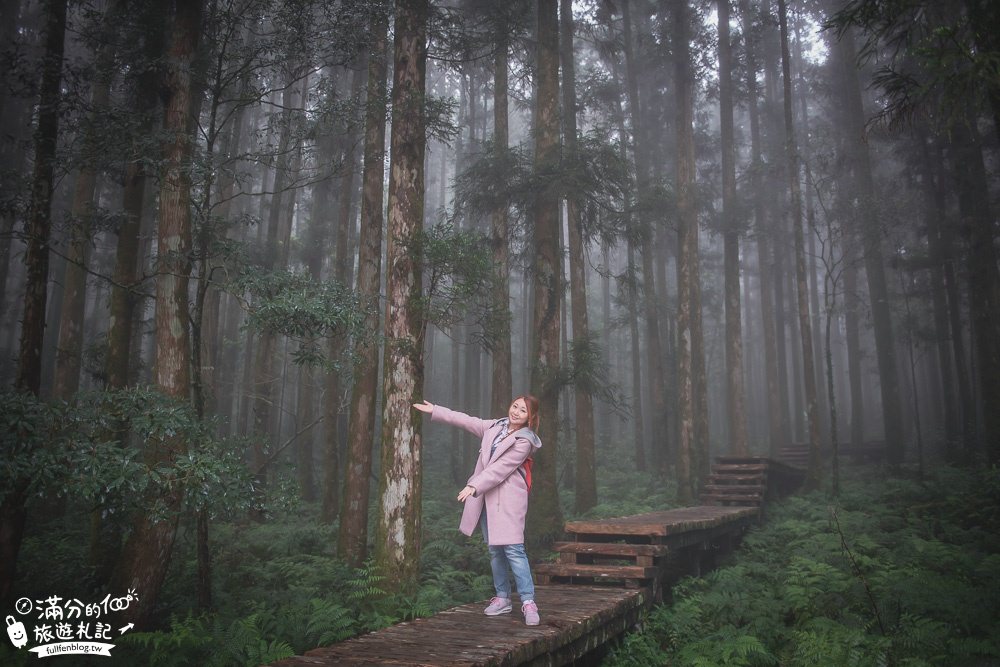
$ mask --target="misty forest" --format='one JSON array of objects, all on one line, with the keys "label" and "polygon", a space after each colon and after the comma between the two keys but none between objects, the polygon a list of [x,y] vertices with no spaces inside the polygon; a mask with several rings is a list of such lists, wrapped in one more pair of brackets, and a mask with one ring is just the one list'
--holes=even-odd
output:
[{"label": "misty forest", "polygon": [[[793,496],[772,506],[721,568],[680,582],[669,599],[603,657],[606,665],[998,665],[1000,656],[1000,279],[996,246],[1000,189],[1000,4],[984,0],[5,0],[0,3],[0,440],[0,616],[22,598],[93,601],[135,592],[125,619],[137,626],[101,664],[256,665],[493,595],[486,546],[457,532],[460,491],[478,456],[473,437],[431,422],[411,406],[422,399],[483,418],[504,416],[514,396],[536,395],[541,412],[526,535],[531,561],[545,561],[568,519],[621,516],[699,504],[714,456],[798,457],[804,483]],[[3,642],[0,661],[23,665],[36,658]]]}]

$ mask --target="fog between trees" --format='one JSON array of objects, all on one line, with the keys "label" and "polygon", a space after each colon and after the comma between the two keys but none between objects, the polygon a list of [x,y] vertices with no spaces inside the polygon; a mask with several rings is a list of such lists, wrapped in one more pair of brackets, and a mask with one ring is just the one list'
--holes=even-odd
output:
[{"label": "fog between trees", "polygon": [[[0,377],[11,394],[79,408],[90,439],[134,450],[171,480],[181,459],[198,460],[205,498],[236,479],[253,492],[227,510],[194,500],[188,483],[146,483],[102,529],[101,508],[117,501],[95,492],[94,550],[105,554],[106,580],[159,589],[183,512],[193,512],[201,540],[226,511],[262,518],[261,494],[286,483],[339,527],[338,555],[357,566],[370,554],[405,588],[418,576],[423,471],[442,472],[460,489],[476,456],[463,436],[425,425],[409,404],[424,399],[481,416],[503,416],[511,397],[528,392],[542,399],[541,448],[535,464],[529,534],[542,544],[560,533],[564,509],[581,514],[595,506],[602,466],[625,465],[654,473],[693,503],[714,454],[780,456],[789,445],[807,448],[810,485],[836,485],[836,452],[882,449],[891,468],[949,462],[976,465],[1000,461],[1000,283],[996,254],[1000,9],[994,3],[860,0],[696,0],[315,2],[310,0],[3,1],[3,74],[0,215]],[[10,594],[26,516],[55,509],[31,500],[52,491],[39,478],[37,452],[64,460],[13,420],[4,444],[18,463],[2,480],[0,600]],[[172,422],[167,405],[184,405],[183,429]]]}]

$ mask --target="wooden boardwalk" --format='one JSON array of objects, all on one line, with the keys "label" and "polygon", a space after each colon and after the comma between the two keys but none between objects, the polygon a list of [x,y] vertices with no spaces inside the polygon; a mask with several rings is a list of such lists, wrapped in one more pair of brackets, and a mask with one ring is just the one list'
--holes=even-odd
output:
[{"label": "wooden boardwalk", "polygon": [[558,561],[533,565],[541,625],[526,627],[516,599],[513,614],[490,618],[481,613],[488,601],[455,607],[431,617],[400,624],[274,663],[275,667],[318,665],[425,667],[436,666],[565,665],[590,654],[634,626],[644,610],[662,598],[663,590],[685,575],[699,575],[714,566],[716,558],[734,548],[745,531],[759,519],[763,500],[790,492],[801,477],[796,469],[764,458],[716,458],[712,486],[703,497],[703,505],[607,519],[568,522],[564,528],[571,541],[554,543]]},{"label": "wooden boardwalk", "polygon": [[404,623],[274,663],[274,667],[334,666],[356,667],[378,665],[408,667],[472,665],[495,666],[544,664],[551,665],[566,664],[583,656],[609,640],[620,635],[635,624],[647,602],[647,592],[640,589],[629,590],[601,587],[537,586],[536,599],[541,611],[541,625],[533,627],[525,626],[516,599],[513,613],[496,617],[487,617],[481,612],[488,601],[456,607],[433,616]]}]

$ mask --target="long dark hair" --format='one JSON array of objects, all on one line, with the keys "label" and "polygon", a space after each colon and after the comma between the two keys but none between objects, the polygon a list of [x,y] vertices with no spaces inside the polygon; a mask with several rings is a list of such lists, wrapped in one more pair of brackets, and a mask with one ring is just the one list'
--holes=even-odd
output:
[{"label": "long dark hair", "polygon": [[536,432],[539,424],[539,400],[531,394],[525,394],[514,398],[511,403],[513,403],[520,399],[524,399],[527,410],[527,426]]}]

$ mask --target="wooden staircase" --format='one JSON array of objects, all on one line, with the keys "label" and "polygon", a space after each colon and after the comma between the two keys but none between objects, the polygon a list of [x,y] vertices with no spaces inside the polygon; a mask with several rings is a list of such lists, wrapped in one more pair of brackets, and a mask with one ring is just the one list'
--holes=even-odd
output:
[{"label": "wooden staircase", "polygon": [[572,521],[565,523],[565,531],[573,541],[557,542],[551,546],[557,554],[557,561],[532,565],[536,580],[539,584],[564,584],[607,585],[651,590],[654,599],[661,599],[663,586],[687,574],[699,572],[702,566],[710,563],[716,554],[732,548],[742,534],[759,516],[759,508],[707,506],[701,505],[615,518]]},{"label": "wooden staircase", "polygon": [[639,544],[620,542],[556,542],[551,547],[558,555],[558,561],[549,563],[539,563],[532,568],[541,583],[596,584],[612,584],[630,588],[655,587],[668,552],[668,546],[655,544]]},{"label": "wooden staircase", "polygon": [[763,504],[767,490],[769,464],[768,459],[757,457],[716,457],[710,474],[700,496],[701,504],[710,505],[759,507]]}]

